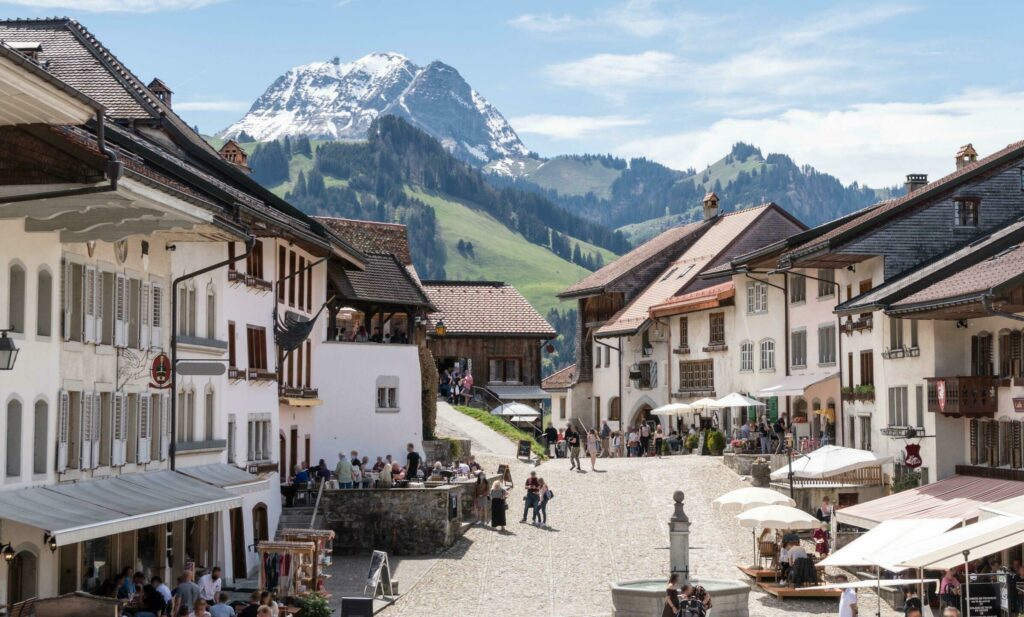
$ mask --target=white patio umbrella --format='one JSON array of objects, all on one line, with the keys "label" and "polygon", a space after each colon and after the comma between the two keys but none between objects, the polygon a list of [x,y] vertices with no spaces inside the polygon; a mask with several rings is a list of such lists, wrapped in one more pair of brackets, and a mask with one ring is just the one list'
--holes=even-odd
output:
[{"label": "white patio umbrella", "polygon": [[720,399],[715,400],[712,406],[721,408],[730,407],[749,407],[753,406],[760,407],[764,407],[765,403],[738,393],[733,392]]},{"label": "white patio umbrella", "polygon": [[540,411],[521,403],[507,403],[496,407],[489,412],[493,415],[529,417],[537,417],[541,415]]},{"label": "white patio umbrella", "polygon": [[736,517],[741,526],[745,528],[755,528],[755,527],[790,530],[807,530],[816,528],[821,525],[821,521],[809,514],[792,506],[778,505],[768,505],[756,507],[738,514]]},{"label": "white patio umbrella", "polygon": [[689,403],[692,408],[696,410],[698,409],[705,410],[714,406],[717,400],[705,397],[693,402]]},{"label": "white patio umbrella", "polygon": [[[829,445],[817,449],[792,461],[792,471],[795,479],[820,479],[863,468],[880,466],[892,461],[892,457],[876,455],[870,451]],[[772,480],[785,480],[788,476],[789,470],[788,466],[776,470],[769,475]]]},{"label": "white patio umbrella", "polygon": [[791,507],[795,506],[795,501],[789,497],[777,491],[771,489],[755,487],[745,487],[728,492],[714,500],[713,504],[724,511],[746,511],[757,507],[779,505]]},{"label": "white patio umbrella", "polygon": [[655,415],[681,416],[694,410],[694,409],[691,405],[683,403],[671,403],[654,409],[651,413]]}]

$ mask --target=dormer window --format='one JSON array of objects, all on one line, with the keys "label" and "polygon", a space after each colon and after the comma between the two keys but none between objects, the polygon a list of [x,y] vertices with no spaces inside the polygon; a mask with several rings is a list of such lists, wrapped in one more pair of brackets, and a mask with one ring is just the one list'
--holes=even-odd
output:
[{"label": "dormer window", "polygon": [[974,198],[958,198],[954,200],[955,212],[955,218],[954,223],[956,227],[977,227],[979,219],[980,203],[980,199]]}]

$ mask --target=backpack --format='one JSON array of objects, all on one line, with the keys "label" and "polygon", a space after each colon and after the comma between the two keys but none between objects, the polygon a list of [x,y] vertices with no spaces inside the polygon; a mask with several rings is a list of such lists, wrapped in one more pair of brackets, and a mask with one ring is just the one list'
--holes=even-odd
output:
[{"label": "backpack", "polygon": [[698,600],[692,597],[681,600],[680,606],[679,617],[704,617],[706,612],[702,603]]}]

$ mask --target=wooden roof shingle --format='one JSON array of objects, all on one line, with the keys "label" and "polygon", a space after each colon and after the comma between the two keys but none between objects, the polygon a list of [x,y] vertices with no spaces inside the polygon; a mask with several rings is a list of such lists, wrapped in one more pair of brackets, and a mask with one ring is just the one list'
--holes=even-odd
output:
[{"label": "wooden roof shingle", "polygon": [[438,311],[429,316],[427,332],[431,334],[437,321],[443,320],[447,331],[446,336],[510,336],[552,338],[557,335],[555,330],[513,286],[501,282],[485,281],[423,281],[423,288]]}]

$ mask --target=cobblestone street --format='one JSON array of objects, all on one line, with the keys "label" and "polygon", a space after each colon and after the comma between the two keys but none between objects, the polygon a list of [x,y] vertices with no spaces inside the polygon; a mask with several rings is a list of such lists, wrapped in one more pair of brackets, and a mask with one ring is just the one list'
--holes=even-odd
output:
[{"label": "cobblestone street", "polygon": [[[752,556],[750,530],[741,529],[730,516],[716,516],[710,504],[715,497],[744,484],[715,457],[676,456],[662,459],[598,459],[598,472],[572,472],[566,459],[549,461],[536,468],[557,495],[548,506],[550,530],[518,522],[522,512],[523,482],[534,465],[518,462],[512,463],[516,486],[510,498],[508,533],[503,534],[479,525],[469,530],[456,547],[443,556],[398,602],[380,614],[390,617],[576,616],[611,615],[610,582],[647,578],[664,578],[668,569],[668,522],[672,509],[672,491],[686,491],[686,511],[691,520],[691,562],[695,577],[741,579],[735,564]],[[751,616],[835,614],[836,602],[793,600],[783,603],[760,592],[751,592]],[[875,614],[875,595],[861,591],[862,614]],[[490,471],[509,457],[481,453],[478,457]],[[883,606],[883,615],[896,615]],[[451,428],[442,418],[441,427]]]}]

